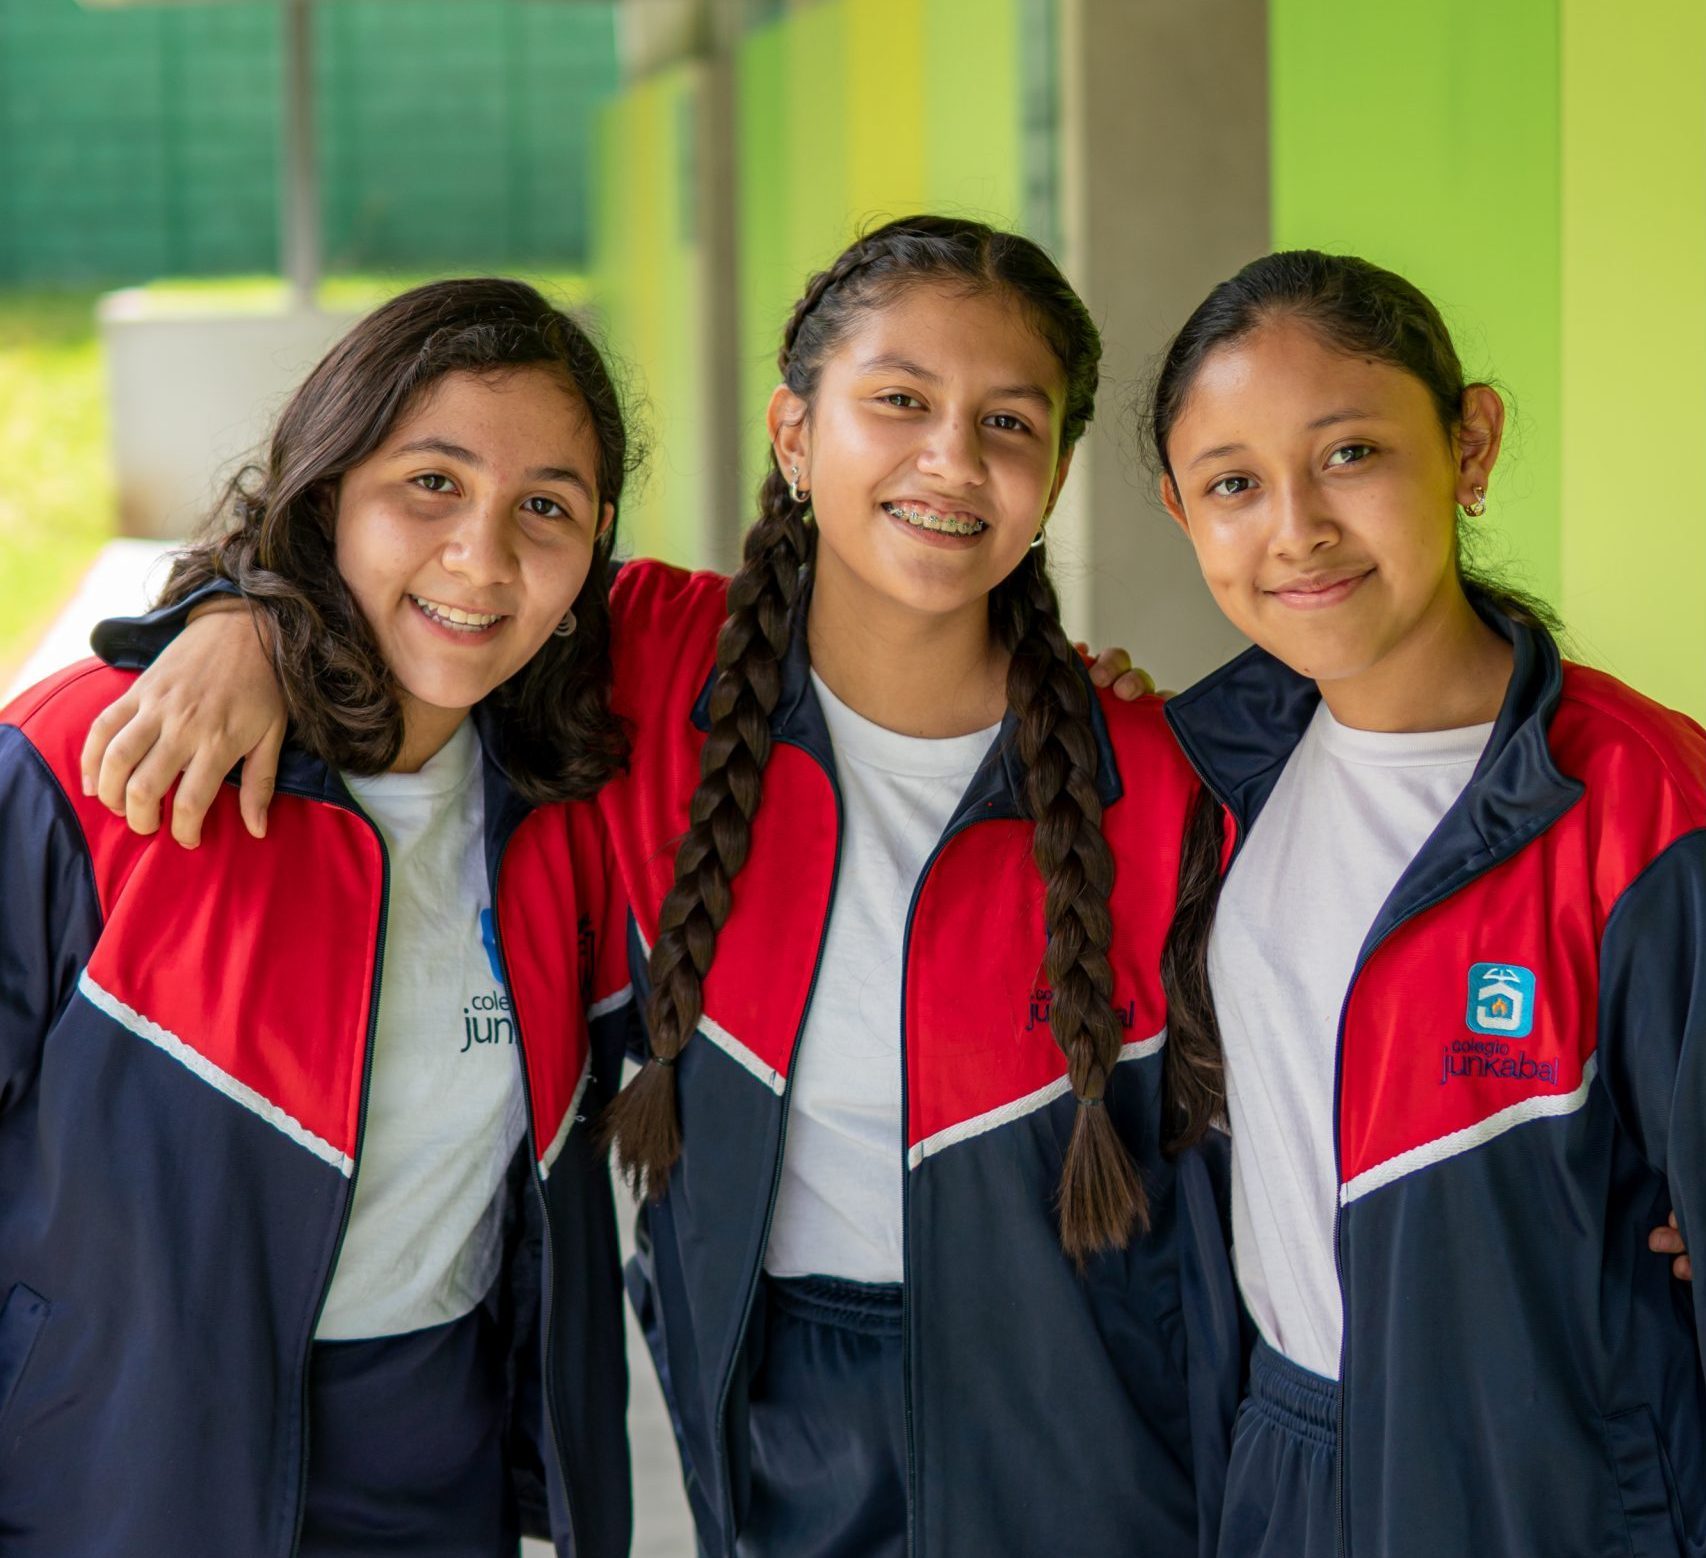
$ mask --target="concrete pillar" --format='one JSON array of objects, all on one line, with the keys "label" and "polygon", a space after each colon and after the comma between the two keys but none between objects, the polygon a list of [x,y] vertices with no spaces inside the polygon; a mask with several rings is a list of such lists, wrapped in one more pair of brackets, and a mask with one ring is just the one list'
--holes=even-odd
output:
[{"label": "concrete pillar", "polygon": [[1270,247],[1266,0],[1062,0],[1062,201],[1066,267],[1103,328],[1105,378],[1097,419],[1072,475],[1075,501],[1062,515],[1062,585],[1070,621],[1100,643],[1124,643],[1164,686],[1181,688],[1243,647],[1202,586],[1192,553],[1156,501],[1133,408],[1164,344],[1213,284]]}]

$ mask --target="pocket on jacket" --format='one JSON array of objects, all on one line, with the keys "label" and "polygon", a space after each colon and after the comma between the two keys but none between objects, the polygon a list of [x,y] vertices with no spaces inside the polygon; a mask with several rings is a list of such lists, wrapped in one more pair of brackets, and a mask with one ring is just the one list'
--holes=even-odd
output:
[{"label": "pocket on jacket", "polygon": [[1632,1558],[1679,1558],[1682,1550],[1671,1485],[1671,1474],[1652,1413],[1645,1404],[1602,1418],[1607,1448],[1618,1489]]},{"label": "pocket on jacket", "polygon": [[23,1283],[17,1283],[11,1289],[0,1311],[0,1418],[4,1416],[25,1369],[51,1307],[43,1297]]}]

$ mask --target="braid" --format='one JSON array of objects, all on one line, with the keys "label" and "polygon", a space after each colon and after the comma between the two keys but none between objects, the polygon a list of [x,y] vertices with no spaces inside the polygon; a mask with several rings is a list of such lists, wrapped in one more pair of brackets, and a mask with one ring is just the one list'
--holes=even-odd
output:
[{"label": "braid", "polygon": [[1220,805],[1206,787],[1198,793],[1183,839],[1175,911],[1162,952],[1161,975],[1168,1013],[1168,1039],[1164,1060],[1164,1109],[1171,1137],[1165,1147],[1174,1153],[1199,1142],[1226,1107],[1224,1057],[1207,964],[1208,945],[1222,883],[1223,815]]},{"label": "braid", "polygon": [[1098,755],[1090,717],[1090,694],[1059,620],[1058,601],[1038,552],[1032,552],[998,594],[997,613],[1013,647],[1007,685],[1008,702],[1018,717],[1018,751],[1027,771],[1025,804],[1035,824],[1034,859],[1044,882],[1047,937],[1044,971],[1052,992],[1050,1027],[1068,1062],[1070,1084],[1078,1103],[1058,1192],[1061,1246],[1080,1266],[1097,1251],[1125,1246],[1133,1230],[1147,1231],[1150,1213],[1140,1176],[1105,1107],[1105,1092],[1122,1047],[1123,1031],[1112,1007],[1110,891],[1113,877],[1113,857],[1101,830],[1102,806],[1096,787]]},{"label": "braid", "polygon": [[805,523],[806,505],[793,501],[779,470],[772,468],[760,489],[761,517],[747,534],[742,565],[729,582],[727,618],[717,638],[716,673],[710,696],[710,730],[701,754],[701,777],[690,804],[690,826],[676,855],[673,884],[664,900],[648,967],[652,986],[647,1013],[651,1052],[639,1076],[611,1102],[603,1122],[605,1137],[614,1140],[620,1168],[636,1191],[660,1198],[682,1147],[673,1066],[698,1025],[703,1009],[703,980],[711,965],[717,937],[730,912],[732,881],[746,861],[771,743],[769,721],[780,697],[781,667],[791,634],[793,605],[815,554],[816,532]]}]

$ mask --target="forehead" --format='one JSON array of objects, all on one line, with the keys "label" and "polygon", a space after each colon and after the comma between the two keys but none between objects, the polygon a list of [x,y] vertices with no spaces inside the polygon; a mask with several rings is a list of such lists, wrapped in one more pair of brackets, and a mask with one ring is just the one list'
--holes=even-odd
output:
[{"label": "forehead", "polygon": [[[432,433],[473,448],[475,441],[499,449],[532,450],[563,455],[580,452],[591,445],[593,434],[585,401],[561,371],[546,365],[531,365],[488,372],[455,371],[438,378],[402,410],[380,446],[385,449]],[[542,458],[530,463],[566,464],[561,458],[547,461]]]},{"label": "forehead", "polygon": [[1036,384],[1057,402],[1064,397],[1065,372],[1057,356],[1033,323],[1028,310],[1008,292],[997,289],[968,290],[943,284],[921,283],[905,287],[879,304],[860,313],[835,354],[835,365],[857,373],[863,364],[879,359],[905,359],[941,378],[966,383],[981,381],[990,385]]},{"label": "forehead", "polygon": [[1312,328],[1293,318],[1265,323],[1245,337],[1211,351],[1197,371],[1169,440],[1171,450],[1188,458],[1188,445],[1210,445],[1230,441],[1222,436],[1234,424],[1244,435],[1305,429],[1321,416],[1353,409],[1372,417],[1405,420],[1416,417],[1438,422],[1431,396],[1420,378],[1395,365],[1337,349]]}]

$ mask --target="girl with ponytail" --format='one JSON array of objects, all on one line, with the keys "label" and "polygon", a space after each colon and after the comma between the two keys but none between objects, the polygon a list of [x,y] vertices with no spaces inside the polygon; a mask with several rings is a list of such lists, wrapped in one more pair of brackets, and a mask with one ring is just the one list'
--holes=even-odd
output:
[{"label": "girl with ponytail", "polygon": [[1464,556],[1494,484],[1505,410],[1491,386],[1467,382],[1438,310],[1405,280],[1357,259],[1302,252],[1267,255],[1212,291],[1165,353],[1148,420],[1164,504],[1191,540],[1216,603],[1258,646],[1169,704],[1168,717],[1206,786],[1192,816],[1163,968],[1169,1000],[1167,1131],[1182,1146],[1230,1117],[1236,1276],[1260,1335],[1234,1445],[1219,1552],[1230,1558],[1417,1558],[1496,1551],[1505,1558],[1706,1552],[1706,1303],[1642,1250],[1638,1231],[1658,1222],[1651,1247],[1675,1251],[1706,1197],[1706,732],[1601,673],[1561,660],[1545,609],[1476,573]]},{"label": "girl with ponytail", "polygon": [[769,417],[773,454],[739,571],[729,580],[644,562],[625,565],[612,585],[614,708],[630,726],[631,760],[599,797],[630,903],[640,1071],[602,1121],[644,1202],[629,1286],[669,1396],[703,1552],[735,1558],[982,1558],[995,1553],[1196,1558],[1212,1545],[1225,1440],[1237,1394],[1238,1322],[1213,1183],[1202,1151],[1163,1155],[1159,1107],[1165,1018],[1158,970],[1195,783],[1154,701],[1100,693],[1062,629],[1047,566],[1047,525],[1094,406],[1101,345],[1085,306],[1040,248],[974,222],[917,216],[869,232],[811,281],[786,325]]}]

